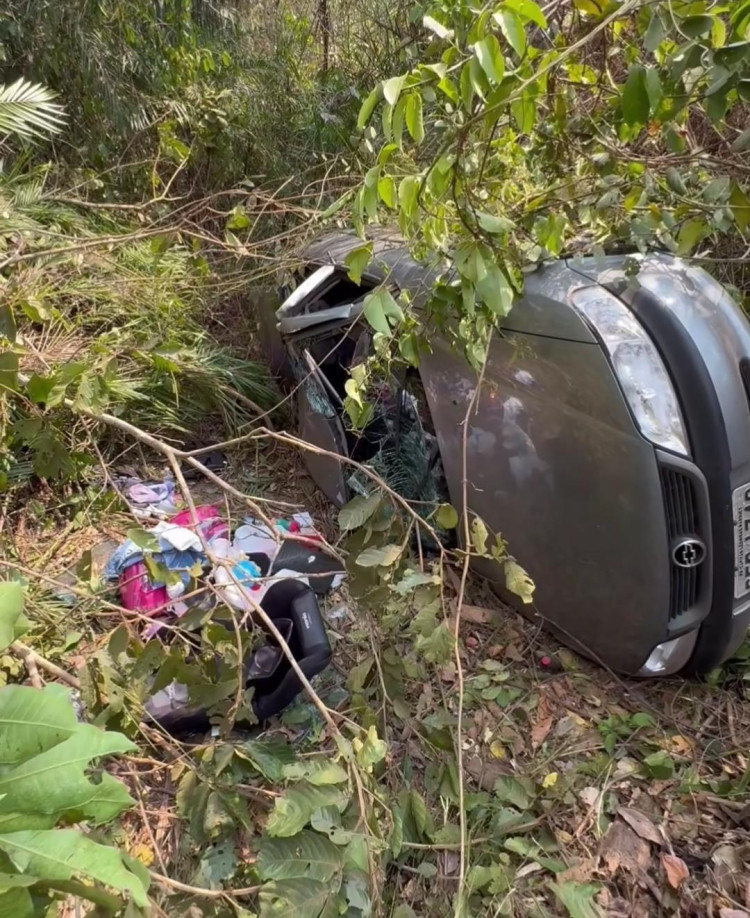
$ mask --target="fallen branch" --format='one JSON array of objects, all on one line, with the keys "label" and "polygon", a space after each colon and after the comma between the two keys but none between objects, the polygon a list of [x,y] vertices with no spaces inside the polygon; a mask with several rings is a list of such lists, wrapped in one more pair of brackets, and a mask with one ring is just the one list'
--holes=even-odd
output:
[{"label": "fallen branch", "polygon": [[55,664],[38,654],[32,649],[17,640],[10,645],[11,651],[23,660],[26,666],[33,683],[32,669],[36,671],[38,677],[38,668],[42,668],[63,682],[76,689],[80,689],[80,683],[78,679]]}]

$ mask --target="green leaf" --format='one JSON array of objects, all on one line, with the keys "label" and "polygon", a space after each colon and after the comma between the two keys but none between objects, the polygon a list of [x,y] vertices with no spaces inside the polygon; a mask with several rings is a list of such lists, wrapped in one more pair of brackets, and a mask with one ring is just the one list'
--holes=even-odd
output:
[{"label": "green leaf", "polygon": [[495,795],[501,803],[507,803],[523,812],[530,809],[534,801],[534,797],[529,779],[520,779],[503,775],[496,780],[493,789]]},{"label": "green leaf", "polygon": [[381,496],[377,492],[367,496],[358,495],[353,498],[343,507],[339,511],[338,517],[339,527],[344,531],[350,531],[361,527],[374,513],[381,503]]},{"label": "green leaf", "polygon": [[426,15],[423,18],[423,22],[424,26],[435,34],[439,39],[448,40],[454,37],[454,30],[446,27],[432,16]]},{"label": "green leaf", "polygon": [[476,293],[491,311],[499,316],[506,316],[510,311],[513,300],[513,289],[505,274],[495,263],[488,265],[485,276],[476,283]]},{"label": "green leaf", "polygon": [[520,97],[511,101],[511,111],[519,131],[522,133],[529,133],[533,128],[536,117],[536,107],[535,94],[532,87],[527,87],[522,93]]},{"label": "green leaf", "polygon": [[500,27],[503,34],[508,42],[518,55],[519,57],[523,57],[526,49],[526,37],[524,25],[518,13],[506,7],[493,14],[493,17]]},{"label": "green leaf", "polygon": [[561,903],[566,909],[570,918],[604,918],[604,913],[594,901],[594,897],[599,891],[599,886],[595,884],[584,884],[571,881],[557,884],[549,884],[551,888]]},{"label": "green leaf", "polygon": [[16,339],[16,325],[14,313],[10,304],[4,304],[0,306],[0,335],[6,338],[9,342],[13,343]]},{"label": "green leaf", "polygon": [[387,751],[387,746],[385,742],[378,737],[377,731],[374,726],[370,726],[364,743],[360,742],[359,749],[355,740],[356,759],[360,767],[366,771],[371,771],[372,767],[384,759]]},{"label": "green leaf", "polygon": [[733,182],[729,196],[728,203],[732,211],[736,223],[740,230],[744,232],[750,222],[750,199],[737,182]]},{"label": "green leaf", "polygon": [[666,169],[665,174],[666,181],[671,190],[678,194],[683,196],[687,194],[687,189],[681,174],[675,167],[671,166]]},{"label": "green leaf", "polygon": [[386,206],[392,209],[396,208],[396,189],[394,181],[392,177],[388,175],[384,175],[379,178],[377,186],[378,194],[380,198]]},{"label": "green leaf", "polygon": [[[10,685],[0,688],[0,732],[2,739],[0,746],[0,765],[13,766],[60,743],[76,732],[79,726],[71,703],[70,690],[52,683],[39,690],[28,686]],[[2,591],[0,587],[0,609],[3,605]]]},{"label": "green leaf", "polygon": [[18,389],[18,377],[19,359],[16,353],[9,351],[4,351],[0,353],[0,394],[4,388],[16,392]]},{"label": "green leaf", "polygon": [[266,884],[260,891],[260,918],[336,918],[341,912],[339,902],[340,882],[334,883],[305,878],[296,877]]},{"label": "green leaf", "polygon": [[372,242],[367,242],[351,250],[343,260],[348,272],[348,276],[355,284],[359,285],[364,271],[370,262],[372,255]]},{"label": "green leaf", "polygon": [[435,512],[434,517],[436,524],[441,528],[446,530],[455,528],[458,524],[458,514],[451,504],[444,503],[439,506]]},{"label": "green leaf", "polygon": [[390,105],[395,106],[398,101],[400,95],[407,75],[401,75],[386,80],[383,84],[383,95],[385,99]]},{"label": "green leaf", "polygon": [[89,724],[78,724],[76,731],[61,742],[27,759],[0,778],[0,816],[4,829],[25,827],[27,817],[34,817],[39,827],[51,827],[64,817],[87,818],[98,824],[109,821],[133,803],[123,784],[105,772],[95,785],[84,773],[84,768],[95,758],[135,750],[134,744],[121,734],[105,732]]},{"label": "green leaf", "polygon": [[[0,891],[0,918],[35,918],[35,914],[39,914],[34,908],[34,904],[28,889],[16,887],[16,888],[11,887]],[[36,881],[32,878],[31,883]]]},{"label": "green leaf", "polygon": [[649,776],[659,780],[667,780],[673,777],[675,773],[675,762],[667,752],[660,750],[644,758],[643,763],[644,772]]},{"label": "green leaf", "polygon": [[10,85],[0,85],[0,134],[14,134],[25,139],[32,139],[59,132],[63,127],[65,115],[63,108],[52,101],[57,95],[41,85],[20,78]]},{"label": "green leaf", "polygon": [[127,537],[138,547],[145,551],[154,552],[159,552],[159,543],[157,539],[153,534],[148,532],[142,527],[128,529],[126,533]]},{"label": "green leaf", "polygon": [[386,288],[382,287],[365,297],[363,315],[374,330],[387,335],[391,335],[391,325],[396,325],[403,321],[405,317],[403,311],[390,292]]},{"label": "green leaf", "polygon": [[493,34],[486,36],[474,45],[474,53],[481,67],[491,84],[500,84],[504,74],[504,62],[502,52],[498,40]]},{"label": "green leaf", "polygon": [[241,230],[247,228],[251,222],[244,209],[242,206],[239,205],[234,207],[226,224],[226,228],[230,230]]},{"label": "green leaf", "polygon": [[403,178],[399,185],[398,196],[399,205],[405,215],[410,218],[416,214],[419,191],[419,181],[416,176],[410,175]]},{"label": "green leaf", "polygon": [[[0,582],[0,650],[4,650],[11,645],[16,638],[16,624],[23,612],[24,604],[24,595],[22,585],[14,580],[7,582]],[[0,761],[2,761],[2,752],[0,748]]]},{"label": "green leaf", "polygon": [[505,578],[506,588],[512,593],[520,597],[523,603],[527,604],[533,602],[533,595],[535,587],[533,582],[525,570],[514,560],[509,558],[504,563]]},{"label": "green leaf", "polygon": [[315,832],[306,830],[290,838],[263,838],[256,866],[262,880],[285,880],[291,878],[299,878],[316,880],[327,882],[341,869],[343,856],[342,850],[325,837]]},{"label": "green leaf", "polygon": [[661,43],[666,34],[666,29],[659,11],[653,11],[651,18],[643,40],[644,48],[650,52],[654,52]]},{"label": "green leaf", "polygon": [[378,548],[374,547],[368,548],[361,552],[357,558],[355,563],[362,567],[367,567],[382,566],[386,567],[391,566],[397,562],[401,556],[402,552],[402,545],[391,544]]},{"label": "green leaf", "polygon": [[682,255],[690,253],[698,243],[708,232],[708,227],[705,221],[700,218],[692,218],[684,222],[681,227],[678,236],[677,254]]},{"label": "green leaf", "polygon": [[475,516],[472,521],[470,531],[472,544],[476,553],[483,556],[486,552],[486,544],[488,536],[488,532],[486,526],[481,518]]},{"label": "green leaf", "polygon": [[607,5],[607,0],[574,0],[573,5],[576,10],[586,15],[590,15],[599,18],[602,16]]},{"label": "green leaf", "polygon": [[506,0],[502,4],[503,9],[515,11],[522,18],[533,22],[542,28],[547,28],[547,21],[541,9],[534,0]]},{"label": "green leaf", "polygon": [[642,65],[636,64],[630,67],[629,74],[623,89],[621,104],[623,116],[626,123],[630,125],[639,124],[645,124],[648,120],[650,108],[650,102],[646,82],[646,71]]},{"label": "green leaf", "polygon": [[358,117],[357,126],[359,130],[363,130],[367,124],[377,104],[381,97],[382,91],[382,87],[378,86],[370,92],[361,107]]},{"label": "green leaf", "polygon": [[55,385],[55,379],[53,376],[47,377],[42,377],[35,373],[28,381],[26,389],[28,397],[37,404],[42,404],[47,403],[51,392]]},{"label": "green leaf", "polygon": [[306,826],[315,811],[327,806],[335,806],[341,808],[349,799],[348,793],[337,785],[329,785],[315,786],[306,782],[302,782],[287,790],[281,797],[277,797],[266,826],[267,835],[277,837],[287,837],[294,836]]},{"label": "green leaf", "polygon": [[515,228],[515,223],[511,220],[505,217],[478,211],[476,214],[477,221],[482,229],[486,232],[492,234],[504,234],[509,232]]},{"label": "green leaf", "polygon": [[722,67],[731,69],[745,61],[750,60],[750,42],[746,41],[742,41],[732,43],[718,49],[714,53],[714,62]]},{"label": "green leaf", "polygon": [[284,768],[284,776],[288,779],[299,780],[304,779],[314,786],[318,786],[345,783],[348,779],[348,773],[340,764],[329,759],[317,758],[295,761]]},{"label": "green leaf", "polygon": [[142,878],[116,849],[99,844],[71,829],[62,830],[20,831],[0,835],[0,850],[4,851],[19,871],[48,881],[68,880],[76,876],[99,882],[128,895],[137,906],[145,907],[147,903],[147,887]]},{"label": "green leaf", "polygon": [[690,38],[698,37],[711,31],[715,17],[705,15],[699,15],[689,16],[682,20],[679,25],[680,31],[686,36]]},{"label": "green leaf", "polygon": [[406,99],[405,112],[405,122],[410,135],[416,143],[421,143],[424,137],[422,95],[416,91],[409,94]]}]

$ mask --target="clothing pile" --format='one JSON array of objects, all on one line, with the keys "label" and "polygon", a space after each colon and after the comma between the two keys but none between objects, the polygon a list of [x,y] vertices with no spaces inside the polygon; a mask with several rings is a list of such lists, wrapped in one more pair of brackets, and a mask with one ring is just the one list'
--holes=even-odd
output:
[{"label": "clothing pile", "polygon": [[[185,509],[124,541],[112,554],[103,572],[106,580],[117,581],[122,607],[143,613],[149,619],[142,633],[145,640],[164,635],[190,611],[198,613],[191,620],[206,621],[213,607],[222,602],[243,613],[243,620],[265,633],[267,643],[248,654],[244,662],[246,687],[254,686],[253,708],[260,721],[280,712],[301,691],[301,682],[273,635],[265,628],[256,611],[259,605],[288,644],[297,663],[309,679],[330,663],[331,649],[316,597],[336,588],[344,578],[340,563],[322,551],[322,539],[307,512],[271,520],[272,524],[247,516],[233,534],[217,505],[197,506],[195,516]],[[201,729],[208,726],[208,711],[191,703],[187,686],[174,682],[154,694],[146,703],[146,714],[172,732]],[[174,492],[157,491],[152,483],[140,483],[143,487],[124,492],[129,500],[141,497],[142,519],[146,512],[163,518],[167,501],[172,501]]]}]

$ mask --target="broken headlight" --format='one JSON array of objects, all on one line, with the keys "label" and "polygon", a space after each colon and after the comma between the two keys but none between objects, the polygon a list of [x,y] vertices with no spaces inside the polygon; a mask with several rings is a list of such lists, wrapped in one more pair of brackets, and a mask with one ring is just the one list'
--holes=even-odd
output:
[{"label": "broken headlight", "polygon": [[654,444],[687,456],[687,439],[675,391],[663,362],[655,346],[644,329],[627,307],[613,295],[598,285],[576,289],[571,296],[572,303],[594,329],[607,350],[616,376],[641,432]]}]

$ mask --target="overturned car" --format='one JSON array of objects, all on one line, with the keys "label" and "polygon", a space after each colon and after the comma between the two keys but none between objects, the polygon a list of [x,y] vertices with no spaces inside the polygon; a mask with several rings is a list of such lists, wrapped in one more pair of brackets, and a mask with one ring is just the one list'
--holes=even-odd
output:
[{"label": "overturned car", "polygon": [[[619,672],[641,675],[706,672],[733,654],[750,624],[750,326],[727,292],[704,271],[671,256],[655,254],[641,258],[634,278],[624,256],[558,260],[527,276],[524,292],[493,339],[481,388],[467,431],[468,506],[505,538],[536,584],[534,609],[570,645]],[[416,307],[428,295],[432,277],[409,254],[399,237],[383,235],[376,238],[371,262],[357,285],[348,276],[344,258],[362,242],[354,234],[338,233],[320,238],[307,249],[300,281],[276,312],[270,343],[275,370],[303,372],[309,383],[299,389],[299,435],[328,450],[370,463],[409,500],[446,500],[462,510],[462,425],[477,384],[477,373],[444,339],[434,337],[418,368],[379,395],[381,409],[362,433],[350,432],[343,413],[344,386],[352,367],[369,355],[372,343],[366,322],[359,321],[368,291],[385,282],[393,291],[408,290]],[[350,469],[330,457],[306,454],[309,472],[331,501],[343,505],[359,487]],[[477,571],[501,587],[502,576],[492,562],[477,558]]]}]

